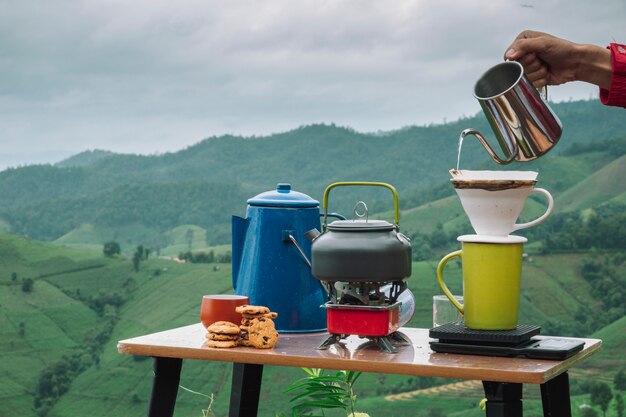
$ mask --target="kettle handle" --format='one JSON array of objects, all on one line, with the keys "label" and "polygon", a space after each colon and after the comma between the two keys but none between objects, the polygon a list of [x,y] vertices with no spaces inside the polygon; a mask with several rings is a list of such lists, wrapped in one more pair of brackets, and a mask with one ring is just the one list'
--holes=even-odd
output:
[{"label": "kettle handle", "polygon": [[328,200],[329,194],[331,189],[340,186],[379,186],[387,188],[392,191],[394,202],[394,220],[396,225],[399,225],[399,199],[398,194],[395,188],[391,185],[386,183],[378,182],[337,182],[330,185],[325,189],[323,197],[323,201],[322,205],[324,210],[323,230],[326,230],[327,222],[327,217],[333,215],[328,213]]}]

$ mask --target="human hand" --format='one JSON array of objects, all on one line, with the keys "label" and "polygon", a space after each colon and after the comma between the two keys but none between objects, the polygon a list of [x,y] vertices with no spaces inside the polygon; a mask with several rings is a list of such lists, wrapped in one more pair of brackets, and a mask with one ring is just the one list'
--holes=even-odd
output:
[{"label": "human hand", "polygon": [[611,81],[611,55],[609,50],[596,45],[578,44],[546,33],[527,30],[520,33],[506,51],[504,57],[508,60],[515,60],[521,63],[528,78],[536,88],[541,88],[547,85],[557,85],[572,81],[585,81],[603,88],[608,89]]},{"label": "human hand", "polygon": [[577,44],[545,33],[526,30],[520,33],[506,51],[504,58],[508,60],[515,60],[521,63],[524,68],[525,74],[535,87],[540,88],[546,85],[557,85],[572,81],[577,80],[577,70],[580,64],[580,52]]}]

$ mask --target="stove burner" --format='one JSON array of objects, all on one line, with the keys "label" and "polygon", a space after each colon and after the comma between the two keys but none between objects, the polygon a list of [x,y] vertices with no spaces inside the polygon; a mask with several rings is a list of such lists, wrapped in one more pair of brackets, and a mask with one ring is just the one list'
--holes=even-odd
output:
[{"label": "stove burner", "polygon": [[337,282],[330,283],[329,301],[336,304],[355,305],[367,305],[376,306],[393,305],[397,300],[399,295],[408,287],[405,281],[392,282]]}]

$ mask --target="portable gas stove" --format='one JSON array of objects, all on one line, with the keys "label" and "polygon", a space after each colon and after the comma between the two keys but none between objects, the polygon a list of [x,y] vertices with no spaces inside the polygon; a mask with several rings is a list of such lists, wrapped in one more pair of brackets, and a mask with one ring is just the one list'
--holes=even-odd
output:
[{"label": "portable gas stove", "polygon": [[[415,305],[413,296],[404,281],[411,275],[412,253],[410,239],[399,232],[399,204],[396,189],[389,184],[369,182],[342,182],[332,184],[326,188],[323,201],[324,212],[323,231],[311,230],[304,234],[311,240],[311,274],[324,285],[328,292],[328,301],[324,306],[327,310],[327,328],[330,335],[317,349],[326,349],[349,335],[355,335],[371,339],[385,352],[394,353],[399,345],[408,344],[407,340],[396,330],[410,319]],[[368,219],[367,205],[361,201],[357,202],[354,211],[356,220],[338,220],[328,224],[328,194],[336,186],[381,186],[391,190],[394,198],[394,223]]]},{"label": "portable gas stove", "polygon": [[[404,281],[390,283],[384,282],[336,282],[330,286],[329,300],[324,306],[327,310],[327,326],[330,336],[316,348],[322,350],[326,349],[350,335],[356,335],[363,338],[367,338],[375,343],[382,352],[395,353],[397,346],[404,346],[409,344],[408,340],[401,332],[397,331],[400,326],[400,312],[403,305],[400,295],[406,290],[406,297],[413,303],[413,299]],[[404,299],[405,303],[410,301]]]}]

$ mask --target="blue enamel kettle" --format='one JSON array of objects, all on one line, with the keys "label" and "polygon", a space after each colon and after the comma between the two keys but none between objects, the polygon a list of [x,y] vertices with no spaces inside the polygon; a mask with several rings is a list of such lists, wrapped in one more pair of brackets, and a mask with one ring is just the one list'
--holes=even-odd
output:
[{"label": "blue enamel kettle", "polygon": [[322,284],[311,275],[310,264],[311,242],[303,236],[305,232],[320,227],[319,202],[305,194],[292,190],[290,184],[280,183],[275,190],[265,192],[249,199],[245,218],[232,216],[232,264],[233,286],[236,294],[248,296],[252,305],[262,305],[279,314],[274,321],[278,332],[307,332],[322,331],[326,329],[326,311],[321,307],[327,300],[327,294]]}]

